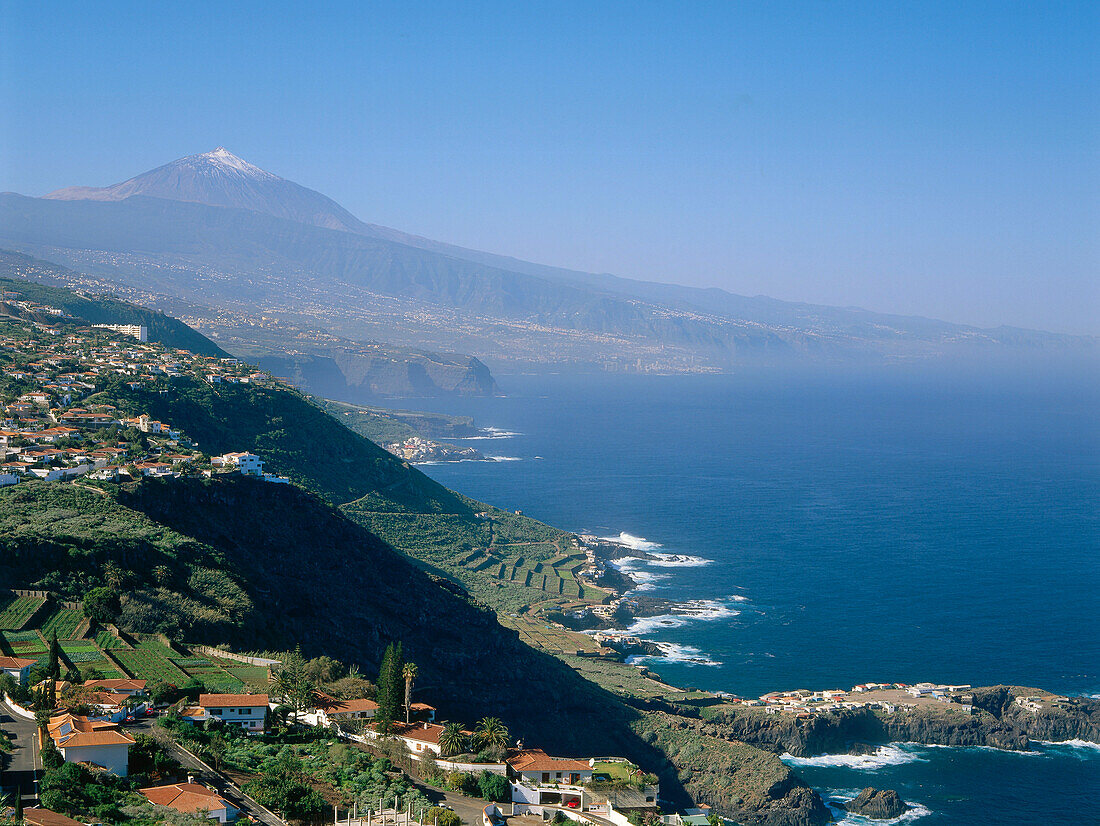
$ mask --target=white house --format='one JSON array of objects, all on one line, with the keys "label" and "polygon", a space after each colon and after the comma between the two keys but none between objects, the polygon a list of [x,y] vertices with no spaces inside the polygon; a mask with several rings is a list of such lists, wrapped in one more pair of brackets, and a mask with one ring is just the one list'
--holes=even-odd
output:
[{"label": "white house", "polygon": [[19,685],[26,685],[28,681],[29,670],[38,660],[4,656],[0,656],[0,670],[12,676]]},{"label": "white house", "polygon": [[191,814],[205,813],[206,817],[224,823],[238,818],[239,810],[213,790],[193,782],[164,786],[143,788],[138,791],[155,805],[170,808],[182,813]]},{"label": "white house", "polygon": [[87,762],[101,767],[122,777],[128,774],[128,753],[135,740],[112,723],[91,721],[84,717],[66,713],[50,721],[48,731],[55,744],[67,762]]},{"label": "white house", "polygon": [[378,703],[368,699],[340,700],[320,693],[316,700],[316,712],[319,724],[327,726],[344,721],[372,719],[378,708]]},{"label": "white house", "polygon": [[258,455],[245,452],[234,452],[211,458],[211,464],[216,467],[223,467],[227,468],[234,467],[242,474],[263,477],[263,461]]},{"label": "white house", "polygon": [[509,775],[512,780],[512,794],[513,802],[541,805],[563,806],[584,811],[589,803],[586,799],[586,790],[582,785],[592,780],[593,770],[588,761],[576,759],[552,757],[540,749],[526,749],[507,759]]},{"label": "white house", "polygon": [[237,726],[249,731],[263,732],[265,725],[266,715],[269,704],[269,698],[267,694],[200,694],[199,707],[206,719],[214,719]]}]

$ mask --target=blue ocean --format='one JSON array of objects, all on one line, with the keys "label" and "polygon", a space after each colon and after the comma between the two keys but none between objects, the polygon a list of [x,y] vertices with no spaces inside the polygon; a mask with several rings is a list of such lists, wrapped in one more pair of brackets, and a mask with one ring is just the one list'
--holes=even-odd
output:
[{"label": "blue ocean", "polygon": [[[494,438],[468,442],[501,462],[427,465],[425,472],[463,493],[576,532],[617,538],[635,547],[669,555],[658,562],[625,562],[646,592],[683,604],[687,610],[638,622],[633,631],[662,644],[665,655],[647,663],[671,683],[752,696],[776,689],[843,688],[870,681],[1033,685],[1064,694],[1100,694],[1100,382],[1094,371],[1045,369],[901,370],[696,376],[500,376],[506,398],[416,401],[416,407],[473,415],[479,425],[495,427]],[[896,744],[871,757],[830,756],[789,762],[826,797],[850,797],[867,784],[894,788],[917,807],[903,819],[923,824],[1099,823],[1100,750],[1084,744],[1038,744],[1026,755]]]}]

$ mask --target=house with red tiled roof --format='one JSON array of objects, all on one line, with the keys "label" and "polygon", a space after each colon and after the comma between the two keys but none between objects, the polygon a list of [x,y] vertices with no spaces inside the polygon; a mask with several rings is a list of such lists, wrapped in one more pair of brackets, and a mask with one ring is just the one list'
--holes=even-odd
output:
[{"label": "house with red tiled roof", "polygon": [[39,807],[24,809],[23,816],[24,823],[34,826],[85,826],[84,823],[59,813]]},{"label": "house with red tiled roof", "polygon": [[536,785],[541,784],[559,783],[575,785],[590,780],[593,774],[593,770],[588,760],[554,757],[539,749],[525,749],[508,758],[506,762],[512,775]]},{"label": "house with red tiled roof", "polygon": [[198,706],[206,719],[215,719],[232,725],[236,725],[247,731],[262,732],[265,728],[266,716],[269,704],[269,696],[265,694],[200,694]]},{"label": "house with red tiled roof", "polygon": [[87,688],[105,691],[117,694],[132,695],[144,693],[148,681],[131,679],[99,679],[86,681],[83,686]]},{"label": "house with red tiled roof", "polygon": [[345,721],[357,719],[361,720],[373,718],[378,708],[378,704],[372,700],[366,699],[358,699],[344,700],[335,698],[318,691],[315,697],[316,711],[319,723],[326,726]]},{"label": "house with red tiled roof", "polygon": [[28,681],[29,670],[38,660],[4,656],[0,656],[0,671],[10,675],[21,685],[26,685]]},{"label": "house with red tiled roof", "polygon": [[138,789],[139,792],[155,805],[173,809],[181,813],[192,814],[204,813],[208,817],[222,823],[236,819],[240,811],[211,788],[192,782],[178,784]]},{"label": "house with red tiled roof", "polygon": [[135,740],[113,723],[93,721],[83,716],[66,713],[52,719],[47,727],[49,735],[67,762],[89,763],[101,767],[122,777],[128,774],[128,753]]}]

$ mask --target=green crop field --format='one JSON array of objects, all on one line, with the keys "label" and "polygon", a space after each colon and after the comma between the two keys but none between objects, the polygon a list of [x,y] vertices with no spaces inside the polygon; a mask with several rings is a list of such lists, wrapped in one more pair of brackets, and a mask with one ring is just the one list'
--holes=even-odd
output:
[{"label": "green crop field", "polygon": [[187,682],[188,678],[186,674],[170,662],[154,652],[146,650],[117,650],[112,653],[119,662],[138,679],[144,679],[150,681],[162,680],[177,685]]},{"label": "green crop field", "polygon": [[112,650],[126,647],[125,643],[109,630],[104,629],[99,631],[94,639],[96,643],[102,650]]},{"label": "green crop field", "polygon": [[59,640],[70,639],[84,619],[83,611],[62,608],[55,611],[41,624],[41,631],[48,640],[55,632]]},{"label": "green crop field", "polygon": [[11,630],[19,630],[26,621],[43,603],[45,599],[34,597],[18,597],[10,601],[0,613],[0,629]]},{"label": "green crop field", "polygon": [[90,641],[63,641],[59,644],[62,651],[71,662],[77,665],[82,665],[88,663],[102,662],[106,664],[100,650]]}]

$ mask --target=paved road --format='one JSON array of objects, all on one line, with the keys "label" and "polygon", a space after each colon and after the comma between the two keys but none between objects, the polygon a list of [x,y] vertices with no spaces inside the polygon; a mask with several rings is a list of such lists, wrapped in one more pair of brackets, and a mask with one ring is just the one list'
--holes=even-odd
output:
[{"label": "paved road", "polygon": [[16,715],[0,699],[0,727],[11,737],[13,745],[13,754],[4,757],[5,765],[0,784],[5,790],[21,789],[25,804],[31,804],[36,800],[37,780],[40,775],[41,765],[38,750],[35,722]]},{"label": "paved road", "polygon": [[212,769],[194,755],[171,740],[163,729],[155,726],[155,720],[144,718],[126,727],[131,730],[139,729],[155,736],[172,756],[198,780],[215,789],[235,806],[266,826],[288,826],[285,822],[271,813],[241,791],[239,787],[225,775]]}]

